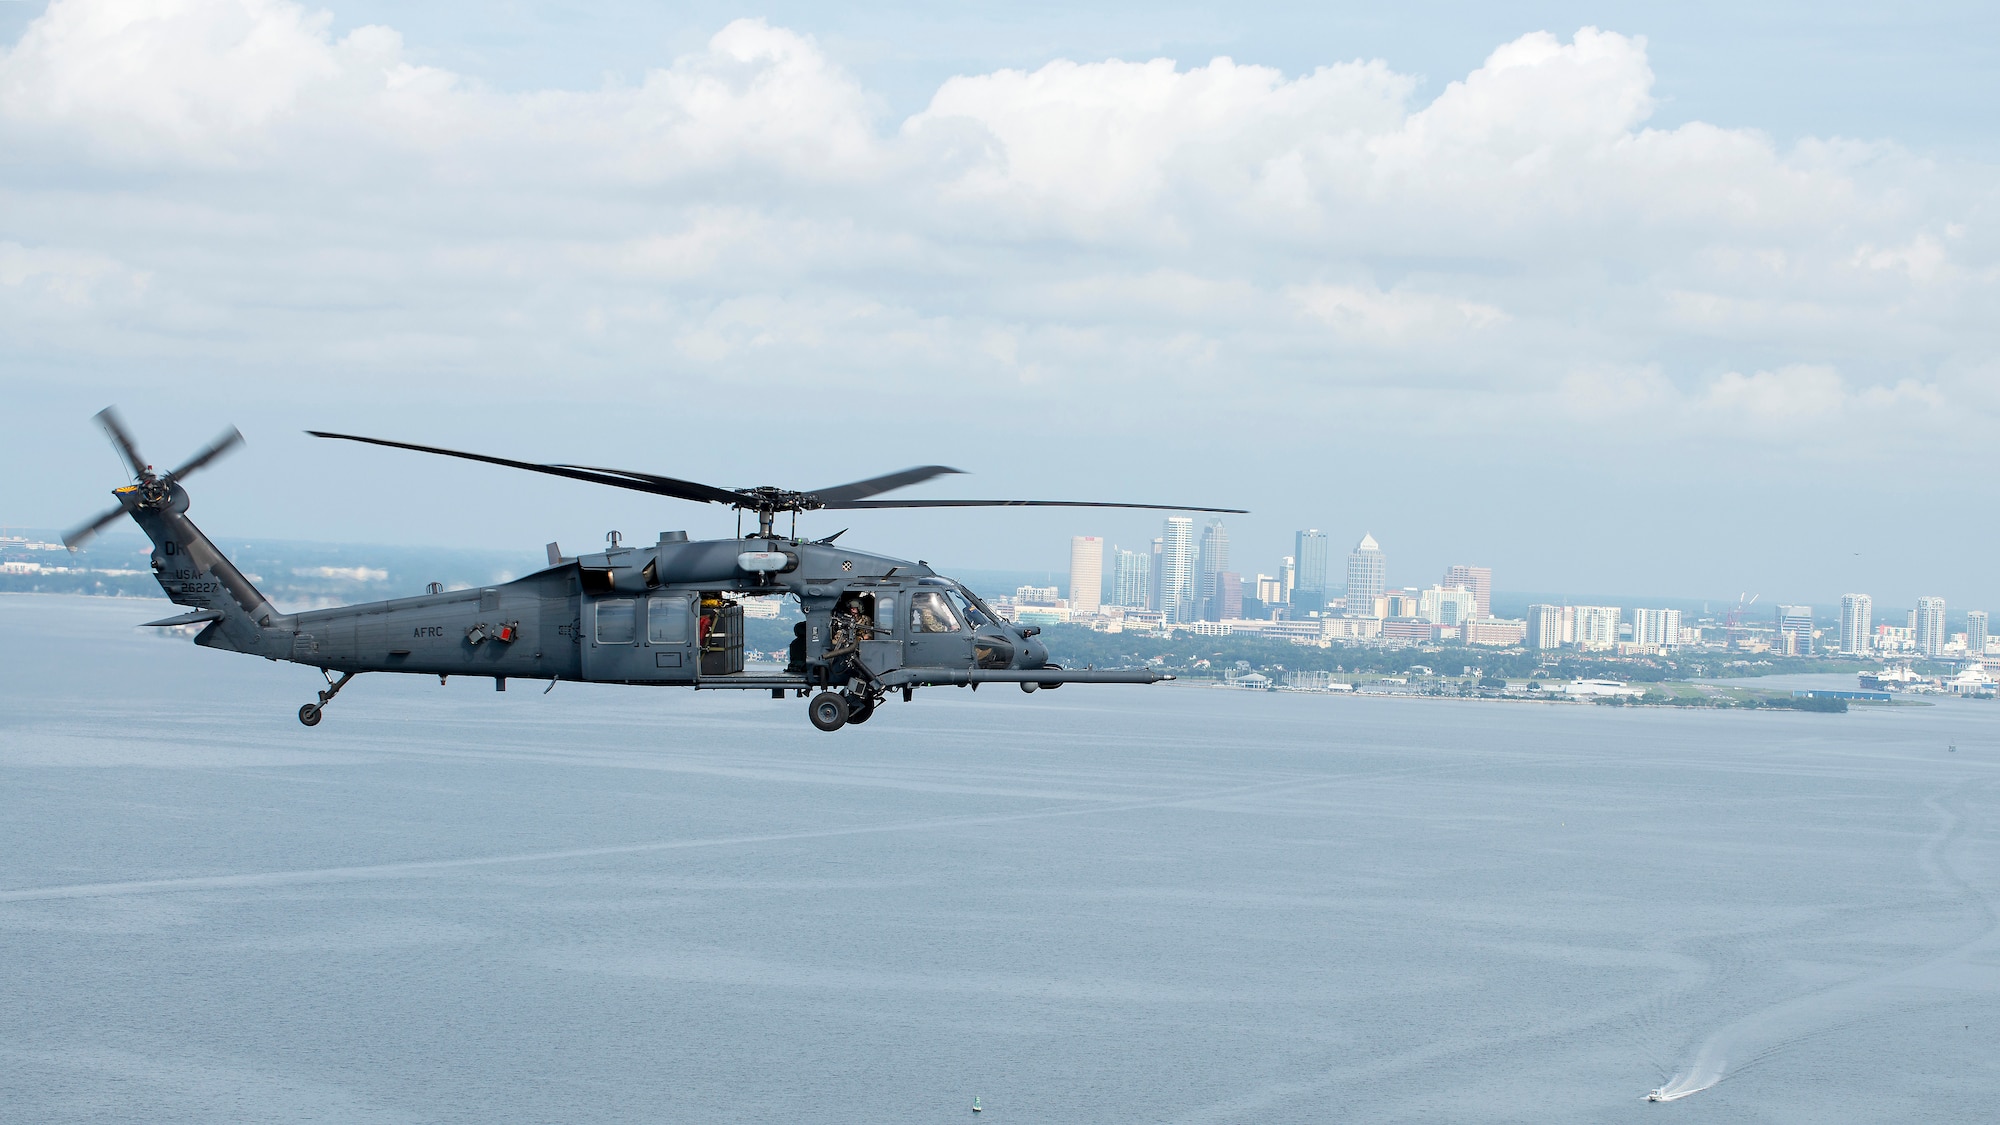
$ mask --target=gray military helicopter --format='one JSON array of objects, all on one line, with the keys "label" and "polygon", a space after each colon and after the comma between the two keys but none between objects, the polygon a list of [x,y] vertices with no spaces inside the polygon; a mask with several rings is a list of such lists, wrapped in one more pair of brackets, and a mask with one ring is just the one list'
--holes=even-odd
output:
[{"label": "gray military helicopter", "polygon": [[[134,475],[135,483],[113,490],[119,505],[63,537],[72,550],[124,514],[130,516],[154,544],[150,563],[168,599],[191,610],[150,626],[204,625],[196,644],[312,666],[328,683],[298,714],[303,725],[318,726],[327,705],[358,673],[380,672],[491,677],[499,691],[512,679],[766,690],[776,699],[810,696],[808,718],[822,731],[865,722],[892,693],[908,701],[919,687],[1015,683],[1025,692],[1070,683],[1151,683],[1173,678],[1151,669],[1066,669],[1050,662],[1037,627],[1009,624],[969,589],[926,565],[837,546],[838,534],[807,541],[797,535],[797,515],[816,510],[1047,506],[1239,513],[1237,509],[1089,501],[872,499],[884,493],[960,471],[934,464],[804,493],[773,487],[729,489],[641,472],[521,461],[382,439],[308,430],[316,437],[440,455],[690,501],[727,505],[739,511],[738,538],[693,542],[681,531],[663,532],[654,545],[626,546],[614,532],[605,551],[568,558],[548,543],[547,569],[492,587],[446,591],[434,582],[425,595],[291,614],[278,610],[189,519],[185,478],[243,442],[234,428],[170,473],[155,474],[113,409],[95,416]],[[746,670],[741,597],[795,597],[803,613],[782,672]],[[743,512],[756,514],[756,534],[740,535]],[[775,531],[779,514],[792,516],[788,535]]]}]

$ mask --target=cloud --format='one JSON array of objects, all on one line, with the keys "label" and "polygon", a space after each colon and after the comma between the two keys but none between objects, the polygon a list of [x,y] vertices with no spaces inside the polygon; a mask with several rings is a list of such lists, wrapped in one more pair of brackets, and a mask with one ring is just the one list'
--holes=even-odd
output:
[{"label": "cloud", "polygon": [[0,324],[16,326],[12,360],[72,364],[145,352],[307,385],[329,373],[508,395],[557,375],[579,392],[818,387],[847,374],[983,403],[998,378],[1057,427],[1118,415],[1155,426],[1186,421],[1176,395],[1204,395],[1206,418],[1271,416],[1287,427],[1407,415],[1413,394],[1441,393],[1432,415],[1498,434],[1557,400],[1592,418],[1672,404],[1672,417],[1861,421],[1864,408],[1995,410],[1975,373],[1990,369],[2000,282],[1989,224],[1994,168],[1918,158],[1886,143],[1815,140],[1782,150],[1754,129],[1649,125],[1657,97],[1645,40],[1604,29],[1522,35],[1425,102],[1417,81],[1379,60],[1335,61],[1296,75],[1241,60],[1066,60],[947,79],[920,112],[899,121],[811,35],[743,19],[630,83],[509,93],[416,61],[395,29],[370,25],[336,37],[331,14],[287,0],[54,0],[0,57]]}]

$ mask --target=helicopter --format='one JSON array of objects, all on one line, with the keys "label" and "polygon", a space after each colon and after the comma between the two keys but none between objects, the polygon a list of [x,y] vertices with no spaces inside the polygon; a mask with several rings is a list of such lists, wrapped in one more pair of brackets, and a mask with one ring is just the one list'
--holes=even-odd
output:
[{"label": "helicopter", "polygon": [[[570,557],[549,542],[546,569],[485,587],[449,590],[434,582],[423,595],[294,613],[280,611],[186,516],[191,503],[184,479],[244,443],[234,427],[164,475],[148,465],[113,407],[95,415],[134,478],[113,492],[118,505],[63,536],[70,551],[127,514],[152,541],[151,567],[167,598],[189,611],[145,624],[156,627],[201,626],[196,645],[315,667],[327,685],[297,711],[300,723],[315,728],[333,700],[356,675],[373,672],[488,677],[503,692],[511,679],[743,690],[768,690],[773,699],[808,698],[808,719],[823,732],[866,722],[889,697],[909,702],[918,688],[1014,682],[1026,693],[1070,683],[1148,684],[1174,678],[1155,669],[1067,669],[1051,662],[1038,626],[1010,623],[965,585],[914,562],[837,545],[841,532],[812,541],[798,537],[798,515],[821,510],[994,507],[1124,508],[1241,514],[1243,510],[1164,504],[1053,500],[878,499],[882,494],[962,471],[933,464],[806,492],[767,486],[731,489],[642,472],[520,460],[350,434],[306,431],[318,438],[438,455],[738,510],[737,537],[692,542],[683,531],[662,532],[655,544],[627,546],[614,531],[605,550]],[[803,611],[781,671],[746,667],[742,598],[790,596]],[[755,534],[741,534],[744,513],[755,514]],[[787,534],[775,528],[781,513],[792,518]]]}]

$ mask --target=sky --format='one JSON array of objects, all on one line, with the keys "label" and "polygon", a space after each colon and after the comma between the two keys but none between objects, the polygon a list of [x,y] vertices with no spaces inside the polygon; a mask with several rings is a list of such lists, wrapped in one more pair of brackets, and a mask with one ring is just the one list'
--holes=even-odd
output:
[{"label": "sky", "polygon": [[[60,528],[102,509],[121,472],[89,415],[115,401],[163,468],[232,423],[249,445],[195,480],[193,517],[221,535],[361,542],[584,549],[606,532],[730,534],[731,513],[302,436],[313,427],[745,486],[816,487],[928,462],[967,470],[910,495],[1128,500],[1250,508],[1230,521],[1238,570],[1273,572],[1299,526],[1326,529],[1339,554],[1368,531],[1386,548],[1392,585],[1429,585],[1449,563],[1492,565],[1498,589],[1828,602],[1853,589],[1892,607],[1940,593],[1957,609],[2000,600],[1993,573],[2000,274],[2000,15],[1973,5],[1369,5],[853,5],[352,3],[330,8],[275,0],[0,2],[0,473],[0,522]],[[1139,548],[1158,531],[1144,513],[1006,512],[809,515],[802,529],[949,569],[1059,569],[1072,533]]]}]

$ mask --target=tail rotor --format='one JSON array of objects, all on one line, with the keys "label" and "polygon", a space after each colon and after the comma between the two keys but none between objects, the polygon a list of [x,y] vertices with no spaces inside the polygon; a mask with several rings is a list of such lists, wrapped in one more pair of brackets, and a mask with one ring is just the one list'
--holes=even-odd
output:
[{"label": "tail rotor", "polygon": [[94,416],[133,475],[134,485],[128,492],[133,498],[64,533],[63,545],[73,552],[127,512],[129,504],[158,505],[170,498],[173,485],[242,444],[244,439],[234,427],[205,446],[179,467],[162,476],[155,474],[150,464],[146,462],[114,407],[106,407]]}]

